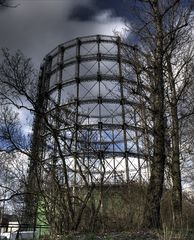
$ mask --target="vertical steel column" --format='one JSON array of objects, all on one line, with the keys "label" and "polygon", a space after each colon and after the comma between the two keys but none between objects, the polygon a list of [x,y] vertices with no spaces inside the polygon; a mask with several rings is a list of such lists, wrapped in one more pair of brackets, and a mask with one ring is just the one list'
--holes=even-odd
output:
[{"label": "vertical steel column", "polygon": [[74,186],[76,186],[77,182],[76,174],[77,170],[78,152],[78,139],[79,121],[79,93],[80,75],[80,48],[81,42],[79,38],[77,38],[76,41],[76,57],[75,74],[76,86],[77,90],[76,97],[76,115],[75,132],[75,146],[74,163]]},{"label": "vertical steel column", "polygon": [[118,55],[119,73],[120,88],[121,100],[122,113],[123,127],[124,146],[125,155],[126,173],[126,178],[127,184],[129,181],[129,168],[128,161],[127,144],[126,128],[125,113],[125,102],[123,86],[123,80],[122,69],[121,52],[121,39],[119,36],[117,39]]},{"label": "vertical steel column", "polygon": [[[135,141],[137,150],[137,154],[138,168],[138,174],[139,182],[141,185],[142,181],[142,176],[141,169],[140,154],[139,141],[138,137],[139,138],[138,134],[138,130],[136,128],[135,133]],[[134,110],[134,121],[135,127],[137,127],[137,123],[136,112],[136,107]]]},{"label": "vertical steel column", "polygon": [[63,46],[59,46],[59,51],[58,55],[60,52],[59,59],[60,57],[59,61],[58,66],[59,64],[59,72],[58,87],[58,101],[57,101],[59,106],[60,106],[61,98],[62,83],[63,71],[63,64],[64,52],[64,48]]},{"label": "vertical steel column", "polygon": [[[101,89],[101,70],[100,65],[101,59],[100,46],[101,40],[99,35],[97,35],[97,49],[98,47],[97,54],[97,59],[98,67],[97,71],[98,83],[98,102],[99,112],[98,129],[100,136],[100,142],[99,157],[98,155],[101,165],[101,169],[103,169],[102,166],[102,158],[103,158],[102,154],[104,150],[102,147],[103,147],[102,142],[102,127],[103,129],[102,117],[101,106],[102,102]],[[101,173],[101,178],[102,176],[102,171]]]},{"label": "vertical steel column", "polygon": [[[57,68],[60,70],[55,74],[57,74],[56,81],[57,79],[57,84],[56,82],[58,94],[57,95],[57,99],[55,111],[56,113],[55,118],[56,116],[55,123],[55,127],[58,131],[60,128],[60,119],[59,121],[60,115],[60,103],[61,99],[62,81],[63,63],[64,48],[60,46],[58,47],[57,58]],[[57,145],[55,141],[54,145],[53,160],[54,167],[56,167],[57,159],[56,160],[57,152]]]},{"label": "vertical steel column", "polygon": [[[90,181],[90,173],[89,175],[90,167],[90,134],[91,134],[89,129],[87,129],[87,149],[85,150],[87,155],[87,163],[86,165],[88,169],[86,169],[87,175],[86,180],[87,178],[88,184]],[[87,120],[89,126],[89,121],[90,123],[89,118],[89,114],[88,117],[88,119]],[[92,179],[91,180],[92,182]]]},{"label": "vertical steel column", "polygon": [[[116,184],[116,176],[117,178],[116,171],[115,156],[115,137],[114,132],[115,134],[115,129],[112,129],[112,137],[113,151],[113,172],[114,180],[114,184]],[[113,123],[113,115],[112,117],[112,125]]]},{"label": "vertical steel column", "polygon": [[[42,134],[44,127],[44,111],[46,107],[46,99],[45,94],[49,83],[51,70],[51,58],[49,55],[45,60],[44,64],[41,68],[41,74],[39,78],[38,86],[37,99],[37,103],[35,107],[35,116],[33,126],[33,133],[31,151],[31,156],[28,171],[27,181],[26,188],[26,192],[39,193],[39,186],[41,175],[41,160],[42,153],[44,146],[44,140]],[[22,217],[22,223],[31,225],[32,226],[36,226],[37,215],[39,196],[39,194],[32,194],[28,195],[25,195],[24,202],[25,200],[25,206],[24,213]]]},{"label": "vertical steel column", "polygon": [[105,172],[102,171],[106,168],[102,165],[106,163],[104,161],[103,163],[104,153],[104,149],[102,149],[102,131],[103,127],[102,118],[101,106],[102,102],[101,89],[101,69],[100,65],[101,59],[100,45],[101,41],[101,38],[98,34],[97,37],[97,47],[98,45],[97,56],[98,68],[97,72],[98,86],[98,100],[99,112],[98,129],[100,136],[100,149],[98,152],[98,157],[100,161],[100,172],[101,176],[100,189],[101,207],[102,221],[103,229],[104,227],[104,216],[105,212],[104,203],[104,187],[103,189],[104,182]]}]

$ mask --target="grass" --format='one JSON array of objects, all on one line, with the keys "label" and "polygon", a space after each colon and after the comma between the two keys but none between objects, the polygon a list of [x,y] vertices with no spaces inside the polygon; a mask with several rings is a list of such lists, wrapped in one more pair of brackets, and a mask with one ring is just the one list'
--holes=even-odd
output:
[{"label": "grass", "polygon": [[194,240],[194,231],[190,230],[191,231],[187,230],[173,231],[166,228],[159,232],[147,232],[143,231],[135,232],[129,232],[113,233],[97,234],[93,233],[83,234],[71,234],[64,236],[60,236],[53,238],[55,239],[44,238],[44,240]]}]

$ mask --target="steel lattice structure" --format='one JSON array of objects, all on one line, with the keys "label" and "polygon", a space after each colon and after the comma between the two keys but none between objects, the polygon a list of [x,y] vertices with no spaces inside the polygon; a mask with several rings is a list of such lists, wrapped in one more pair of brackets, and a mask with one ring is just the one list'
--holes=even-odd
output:
[{"label": "steel lattice structure", "polygon": [[[126,46],[119,37],[97,35],[78,38],[60,45],[48,54],[45,59],[41,68],[40,84],[41,92],[44,93],[44,102],[43,106],[45,114],[47,117],[47,128],[44,123],[41,128],[41,132],[43,139],[43,159],[51,164],[55,163],[55,168],[60,172],[61,161],[60,154],[64,156],[70,183],[78,185],[86,182],[103,182],[109,184],[118,184],[136,180],[142,181],[147,178],[148,170],[144,155],[143,144],[144,132],[138,112],[141,106],[138,96],[135,95],[132,90],[137,84],[130,73],[130,69],[128,60],[125,56],[125,50]],[[50,134],[50,130],[56,133],[58,141]],[[58,153],[59,143],[61,148]]]}]

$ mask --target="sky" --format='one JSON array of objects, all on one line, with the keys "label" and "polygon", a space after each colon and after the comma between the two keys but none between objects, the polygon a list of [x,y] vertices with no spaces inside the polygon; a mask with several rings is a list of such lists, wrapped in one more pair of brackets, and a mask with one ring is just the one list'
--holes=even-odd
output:
[{"label": "sky", "polygon": [[[18,6],[12,8],[0,7],[0,48],[5,47],[9,48],[13,52],[19,49],[28,57],[32,58],[32,61],[37,69],[38,69],[45,55],[58,45],[71,39],[83,36],[98,34],[113,35],[115,30],[123,33],[125,28],[125,22],[129,15],[129,9],[128,2],[134,0],[9,0],[11,6]],[[27,113],[21,112],[20,116],[21,122],[25,123],[27,117]],[[23,126],[26,132],[30,132],[32,127],[28,123]]]},{"label": "sky", "polygon": [[[38,70],[43,59],[46,55],[48,53],[58,45],[62,43],[78,37],[83,36],[98,34],[113,35],[115,31],[123,32],[125,27],[125,20],[129,13],[127,6],[128,0],[8,0],[8,4],[14,7],[0,7],[0,48],[9,48],[12,53],[20,49],[26,57],[30,57],[37,70]],[[24,132],[31,132],[31,124],[27,122],[31,121],[31,117],[24,110],[20,110],[19,116],[23,126]]]},{"label": "sky", "polygon": [[[25,56],[32,58],[32,61],[38,70],[44,57],[48,53],[58,45],[77,37],[96,34],[114,35],[114,31],[124,32],[126,19],[129,19],[130,15],[129,2],[135,0],[8,0],[11,7],[12,6],[17,6],[12,8],[4,7],[0,7],[0,48],[5,47],[9,48],[13,52],[19,49],[23,52]],[[26,122],[26,114],[19,114],[22,122]],[[27,132],[30,127],[27,126]]]},{"label": "sky", "polygon": [[[38,70],[45,55],[53,49],[59,44],[80,36],[84,36],[96,34],[114,35],[114,31],[124,32],[126,19],[130,20],[130,4],[135,0],[7,0],[10,6],[17,6],[12,8],[0,7],[0,48],[5,47],[9,48],[13,52],[18,49],[22,51],[27,57],[31,57],[33,62]],[[185,3],[191,0],[183,0]]]},{"label": "sky", "polygon": [[31,57],[36,67],[39,68],[41,62],[45,55],[59,44],[80,36],[99,34],[113,35],[113,31],[118,31],[123,32],[125,25],[125,19],[128,15],[127,0],[9,0],[10,5],[18,7],[10,8],[0,7],[0,47],[7,47],[12,51],[21,50],[27,57]]}]

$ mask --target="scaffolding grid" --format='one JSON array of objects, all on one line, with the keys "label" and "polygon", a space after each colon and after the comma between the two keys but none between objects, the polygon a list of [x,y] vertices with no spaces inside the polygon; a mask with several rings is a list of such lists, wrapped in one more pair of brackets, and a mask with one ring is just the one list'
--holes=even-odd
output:
[{"label": "scaffolding grid", "polygon": [[40,87],[44,97],[44,115],[46,119],[41,130],[41,134],[44,142],[42,149],[44,162],[47,162],[47,168],[54,165],[57,172],[62,182],[64,182],[63,169],[64,165],[61,159],[61,153],[65,161],[65,166],[67,167],[69,183],[73,186],[94,183],[117,184],[128,183],[132,181],[147,181],[149,172],[148,162],[146,160],[144,149],[144,130],[142,123],[140,114],[142,106],[138,96],[132,90],[139,86],[130,70],[130,64],[125,54],[126,44],[122,43],[120,37],[99,35],[93,36],[81,37],[62,44],[57,47],[46,56],[41,68]]}]

